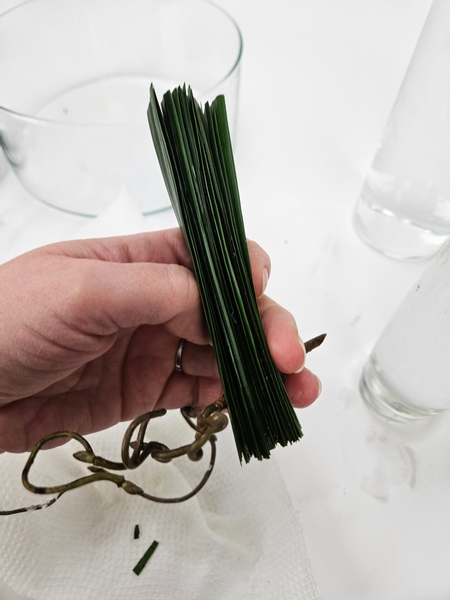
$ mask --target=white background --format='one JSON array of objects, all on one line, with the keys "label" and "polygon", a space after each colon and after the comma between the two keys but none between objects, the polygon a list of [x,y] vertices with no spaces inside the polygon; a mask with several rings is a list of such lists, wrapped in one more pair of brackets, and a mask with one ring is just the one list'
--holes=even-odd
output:
[{"label": "white background", "polygon": [[[358,379],[366,357],[395,307],[427,263],[403,263],[385,258],[362,244],[351,227],[351,211],[428,11],[429,0],[222,0],[217,2],[235,16],[245,36],[236,160],[248,236],[258,241],[271,255],[273,268],[268,293],[294,313],[303,339],[327,331],[327,343],[308,358],[308,365],[317,372],[323,383],[323,394],[315,405],[299,413],[305,435],[300,443],[276,453],[305,533],[315,577],[324,600],[448,600],[450,596],[450,440],[449,436],[450,414],[413,426],[389,425],[368,410],[358,394]],[[18,188],[10,174],[0,184],[0,212],[9,227],[0,231],[0,259],[5,260],[32,245],[46,242],[49,228],[36,229],[36,219],[57,224],[60,234],[70,230],[71,221],[45,208]],[[149,226],[165,226],[157,218]],[[12,3],[0,0],[0,7]]]}]

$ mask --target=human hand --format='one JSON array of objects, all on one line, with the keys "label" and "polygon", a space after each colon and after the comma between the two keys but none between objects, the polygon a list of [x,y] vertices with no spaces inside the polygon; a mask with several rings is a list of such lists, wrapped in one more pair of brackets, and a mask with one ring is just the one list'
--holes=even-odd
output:
[{"label": "human hand", "polygon": [[[130,420],[145,412],[163,407],[168,409],[186,406],[207,406],[221,395],[221,386],[213,351],[209,339],[190,259],[180,231],[175,229],[131,236],[59,243],[34,250],[0,266],[0,451],[21,452],[30,449],[43,436],[56,431],[69,430],[84,434],[107,428],[120,421]],[[294,407],[306,407],[320,394],[320,382],[311,372],[303,368],[305,353],[292,315],[263,294],[270,271],[270,259],[256,243],[249,242],[254,283],[269,348],[277,368],[287,375],[284,382]],[[182,361],[183,373],[174,372],[174,359],[181,338],[186,338]]]}]

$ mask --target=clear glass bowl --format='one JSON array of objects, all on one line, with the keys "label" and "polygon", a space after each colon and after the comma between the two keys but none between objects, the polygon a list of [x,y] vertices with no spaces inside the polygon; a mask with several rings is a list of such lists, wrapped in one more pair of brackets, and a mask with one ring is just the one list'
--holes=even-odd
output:
[{"label": "clear glass bowl", "polygon": [[169,208],[169,201],[156,160],[146,116],[150,83],[154,83],[158,96],[177,85],[188,84],[202,103],[224,93],[233,136],[236,129],[242,38],[239,28],[231,17],[215,5],[202,0],[30,0],[0,15],[0,142],[13,169],[25,188],[42,201],[63,210],[88,216],[98,215],[125,187],[146,215]]}]

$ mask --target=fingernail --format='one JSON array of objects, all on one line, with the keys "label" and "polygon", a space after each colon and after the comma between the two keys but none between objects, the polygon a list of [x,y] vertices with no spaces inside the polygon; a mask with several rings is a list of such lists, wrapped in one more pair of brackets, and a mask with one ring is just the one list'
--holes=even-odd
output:
[{"label": "fingernail", "polygon": [[267,269],[265,268],[263,269],[262,278],[262,293],[263,295],[265,291],[268,283],[269,278],[269,274]]},{"label": "fingernail", "polygon": [[316,376],[315,376],[317,380],[318,384],[318,389],[317,396],[318,398],[321,394],[322,390],[322,383],[320,379]]},{"label": "fingernail", "polygon": [[303,361],[301,365],[295,372],[295,373],[299,373],[304,369],[306,360],[306,351],[305,346],[303,340],[302,340],[299,335],[298,339],[299,343],[303,350]]}]

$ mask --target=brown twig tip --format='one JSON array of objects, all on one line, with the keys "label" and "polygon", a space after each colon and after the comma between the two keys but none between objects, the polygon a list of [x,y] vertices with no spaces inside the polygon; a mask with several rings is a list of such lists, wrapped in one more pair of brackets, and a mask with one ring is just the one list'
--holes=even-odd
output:
[{"label": "brown twig tip", "polygon": [[305,342],[305,349],[307,353],[313,350],[321,345],[325,339],[327,334],[322,334],[320,335],[315,337]]},{"label": "brown twig tip", "polygon": [[63,495],[63,491],[55,497],[42,504],[29,506],[27,507],[23,507],[16,509],[4,511],[0,511],[0,516],[9,516],[22,513],[32,512],[50,507],[52,505]]}]

